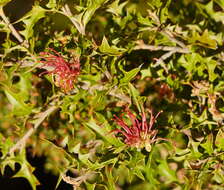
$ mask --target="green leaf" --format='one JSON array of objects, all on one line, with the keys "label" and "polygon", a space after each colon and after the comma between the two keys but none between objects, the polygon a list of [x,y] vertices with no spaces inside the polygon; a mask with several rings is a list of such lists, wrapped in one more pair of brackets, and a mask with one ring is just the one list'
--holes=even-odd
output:
[{"label": "green leaf", "polygon": [[130,82],[129,85],[130,93],[133,99],[135,104],[136,104],[137,107],[140,114],[142,112],[139,101],[139,92]]},{"label": "green leaf", "polygon": [[171,0],[168,0],[164,2],[167,2],[163,4],[166,4],[162,7],[161,8],[160,13],[160,17],[161,23],[167,22],[165,21],[167,20],[169,16],[169,12],[168,9],[171,2]]},{"label": "green leaf", "polygon": [[86,123],[87,126],[95,131],[107,141],[111,144],[118,147],[123,145],[123,143],[121,143],[116,137],[115,138],[111,132],[111,128],[110,128],[108,123],[104,122],[101,126],[97,125],[93,118],[92,117],[88,123]]},{"label": "green leaf", "polygon": [[125,72],[124,75],[124,77],[120,80],[120,84],[122,85],[127,84],[137,75],[140,70],[141,65],[140,67],[133,69],[132,70],[128,72],[122,71]]},{"label": "green leaf", "polygon": [[107,167],[106,166],[105,171],[107,179],[106,182],[107,180],[107,186],[108,190],[116,190],[117,189],[115,184],[115,180],[113,176],[112,171],[113,168]]},{"label": "green leaf", "polygon": [[24,17],[28,18],[22,21],[25,23],[25,30],[24,30],[20,32],[26,39],[27,40],[31,37],[33,36],[33,28],[36,23],[42,18],[46,15],[45,14],[46,10],[39,6],[34,6],[30,12]]},{"label": "green leaf", "polygon": [[124,7],[128,2],[124,2],[120,4],[119,5],[120,0],[116,0],[111,4],[109,5],[107,11],[112,13],[116,15],[117,16],[121,15],[122,13],[122,11]]},{"label": "green leaf", "polygon": [[95,184],[91,184],[87,182],[85,182],[85,187],[86,185],[87,190],[95,190],[96,184],[94,183]]},{"label": "green leaf", "polygon": [[148,18],[149,17],[144,17],[139,13],[138,15],[137,13],[137,18],[139,23],[143,25],[148,26],[148,27],[142,28],[146,30],[149,29],[147,28],[153,26],[153,21]]},{"label": "green leaf", "polygon": [[224,177],[222,173],[222,170],[220,169],[218,169],[214,171],[214,175],[213,175],[212,179],[216,181],[217,183],[222,184],[224,183]]},{"label": "green leaf", "polygon": [[27,104],[24,103],[24,99],[25,98],[21,97],[21,94],[15,93],[11,90],[5,86],[4,91],[10,103],[12,104],[13,108],[13,114],[20,116],[25,115],[27,115],[31,113],[32,111],[32,107],[27,105]]},{"label": "green leaf", "polygon": [[34,168],[27,162],[23,162],[21,166],[21,170],[20,168],[19,172],[15,173],[17,174],[12,177],[22,177],[27,179],[31,185],[33,190],[37,189],[36,188],[36,185],[40,184],[39,183],[36,177],[32,174],[34,170]]},{"label": "green leaf", "polygon": [[85,11],[82,15],[82,21],[84,28],[85,28],[87,24],[90,20],[94,14],[96,10],[102,6],[102,5],[108,1],[109,0],[88,0],[88,4],[86,9]]},{"label": "green leaf", "polygon": [[217,134],[215,141],[215,144],[220,150],[224,151],[224,131],[221,129],[220,129]]},{"label": "green leaf", "polygon": [[13,177],[21,177],[26,178],[29,182],[33,190],[36,190],[36,186],[40,183],[39,182],[36,177],[35,177],[33,173],[34,171],[34,169],[29,163],[26,159],[26,157],[25,150],[23,150],[18,156],[14,158],[15,161],[20,164],[21,168],[20,169]]},{"label": "green leaf", "polygon": [[198,32],[194,31],[193,32],[193,36],[188,40],[191,42],[196,44],[200,46],[202,46],[206,48],[215,49],[217,48],[217,44],[216,40],[213,39],[212,36],[207,29],[202,33],[202,34],[201,36]]},{"label": "green leaf", "polygon": [[46,5],[46,7],[53,9],[54,8],[58,5],[57,4],[56,0],[49,0],[49,1]]},{"label": "green leaf", "polygon": [[206,139],[206,142],[205,143],[201,143],[200,146],[204,148],[206,152],[210,155],[212,155],[213,151],[213,137],[212,133],[208,135]]},{"label": "green leaf", "polygon": [[218,76],[215,72],[215,69],[217,65],[217,62],[211,58],[208,58],[206,61],[208,69],[209,79],[212,83]]},{"label": "green leaf", "polygon": [[141,70],[141,76],[142,74],[141,79],[147,78],[145,77],[151,77],[152,75],[150,68],[146,69]]},{"label": "green leaf", "polygon": [[140,167],[135,167],[133,173],[142,180],[143,180],[144,182],[145,178],[142,172]]},{"label": "green leaf", "polygon": [[5,5],[11,1],[13,0],[0,0],[0,6],[4,6]]},{"label": "green leaf", "polygon": [[224,1],[222,0],[215,0],[215,1],[224,11]]},{"label": "green leaf", "polygon": [[102,110],[104,110],[107,102],[106,99],[106,92],[104,91],[95,91],[95,96],[93,97],[92,104],[91,104],[93,108],[97,111]]},{"label": "green leaf", "polygon": [[182,65],[189,73],[193,73],[194,70],[198,68],[197,66],[196,68],[196,63],[201,62],[202,59],[200,55],[196,53],[191,53],[193,54],[182,55],[179,60],[179,61]]},{"label": "green leaf", "polygon": [[112,164],[113,166],[118,160],[117,156],[116,158],[113,158],[108,160],[104,162],[97,163],[97,162],[91,165],[93,166],[89,167],[93,170],[97,170],[105,167]]},{"label": "green leaf", "polygon": [[[8,153],[10,149],[13,145],[13,142],[11,138],[10,137],[6,138],[0,133],[0,148],[2,156],[0,158],[5,158],[3,157],[7,156]],[[0,169],[3,169],[2,173],[4,173],[4,169],[2,168]]]},{"label": "green leaf", "polygon": [[217,48],[217,44],[215,40],[211,38],[209,34],[207,29],[203,32],[202,36],[198,37],[198,38],[197,40],[203,44],[207,45],[208,48],[215,49]]},{"label": "green leaf", "polygon": [[191,154],[188,156],[193,159],[197,159],[201,157],[202,155],[203,154],[199,152],[198,148],[200,144],[200,142],[195,142],[191,139],[189,139],[190,141],[191,147],[192,145]]},{"label": "green leaf", "polygon": [[166,177],[166,183],[168,184],[172,182],[178,181],[177,177],[176,176],[175,171],[171,170],[169,166],[168,165],[166,160],[160,160],[160,163],[158,167],[158,172],[159,170],[161,174]]},{"label": "green leaf", "polygon": [[110,46],[106,38],[107,37],[103,37],[103,39],[101,45],[100,44],[99,49],[101,53],[106,54],[112,56],[118,56],[122,55],[125,51],[125,49],[123,48],[118,48],[115,46]]}]

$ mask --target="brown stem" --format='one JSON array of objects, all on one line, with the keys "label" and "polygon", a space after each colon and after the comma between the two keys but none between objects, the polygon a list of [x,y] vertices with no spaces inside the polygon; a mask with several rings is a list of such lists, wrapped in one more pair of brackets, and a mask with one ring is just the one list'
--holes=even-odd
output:
[{"label": "brown stem", "polygon": [[22,37],[20,35],[16,30],[12,24],[11,24],[9,20],[6,16],[3,10],[3,7],[1,7],[0,10],[0,15],[5,23],[6,24],[8,25],[9,29],[10,29],[13,36],[21,43],[25,42],[24,41]]}]

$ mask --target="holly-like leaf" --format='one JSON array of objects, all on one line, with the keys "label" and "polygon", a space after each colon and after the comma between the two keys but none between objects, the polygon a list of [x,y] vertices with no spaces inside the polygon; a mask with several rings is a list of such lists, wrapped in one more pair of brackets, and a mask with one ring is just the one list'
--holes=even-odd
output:
[{"label": "holly-like leaf", "polygon": [[27,40],[31,37],[33,36],[33,32],[35,32],[33,30],[34,26],[39,20],[45,16],[46,10],[39,6],[34,6],[30,12],[24,17],[27,19],[23,19],[23,21],[25,24],[25,30],[24,30],[20,32],[25,38]]},{"label": "holly-like leaf", "polygon": [[209,80],[212,81],[213,81],[219,76],[215,73],[215,69],[217,65],[217,62],[211,58],[209,58],[206,60],[209,77]]},{"label": "holly-like leaf", "polygon": [[85,185],[87,189],[88,190],[95,190],[96,184],[95,183],[93,184],[86,182],[85,181]]},{"label": "holly-like leaf", "polygon": [[56,0],[49,0],[48,4],[46,4],[47,7],[52,9],[56,7],[57,5],[57,4]]},{"label": "holly-like leaf", "polygon": [[116,188],[115,181],[113,176],[112,171],[113,168],[111,167],[106,167],[105,170],[106,175],[107,179],[106,182],[107,180],[107,189],[110,190],[116,190]]},{"label": "holly-like leaf", "polygon": [[140,70],[140,67],[133,69],[131,71],[125,72],[124,70],[125,74],[124,72],[124,77],[120,80],[120,84],[123,85],[128,83],[137,75]]},{"label": "holly-like leaf", "polygon": [[124,7],[127,3],[127,2],[120,3],[120,0],[116,0],[111,4],[109,5],[107,11],[112,13],[116,15],[117,16],[122,14],[122,11]]},{"label": "holly-like leaf", "polygon": [[115,46],[110,46],[106,38],[107,37],[104,37],[100,46],[99,47],[99,51],[104,54],[106,54],[112,56],[119,56],[123,54],[126,50],[123,48],[118,48]]},{"label": "holly-like leaf", "polygon": [[158,169],[163,176],[165,176],[166,180],[166,183],[170,183],[173,182],[178,181],[177,177],[176,176],[175,171],[172,170],[169,166],[166,160],[160,160],[160,165],[159,163]]},{"label": "holly-like leaf", "polygon": [[108,123],[105,123],[100,126],[96,124],[96,123],[92,117],[91,120],[87,123],[86,124],[88,127],[92,129],[96,132],[103,138],[111,144],[117,146],[118,146],[118,147],[123,145],[123,143],[117,139],[117,138],[113,136],[111,132],[111,128],[108,125]]},{"label": "holly-like leaf", "polygon": [[219,149],[223,151],[224,149],[224,131],[220,129],[217,135],[215,140],[215,144]]},{"label": "holly-like leaf", "polygon": [[209,135],[208,135],[205,143],[200,144],[200,146],[204,148],[206,152],[210,155],[213,153],[213,137],[212,133]]},{"label": "holly-like leaf", "polygon": [[222,0],[215,0],[215,1],[224,11],[224,1]]},{"label": "holly-like leaf", "polygon": [[92,17],[97,9],[101,7],[102,5],[108,1],[109,0],[88,0],[88,3],[87,8],[84,13],[82,17],[82,22],[84,26],[84,29],[85,27]]},{"label": "holly-like leaf", "polygon": [[34,172],[34,168],[29,164],[30,163],[26,160],[25,151],[24,149],[22,152],[13,159],[16,163],[19,163],[21,167],[20,170],[12,177],[22,177],[27,179],[31,186],[33,190],[36,190],[36,186],[40,183],[39,182],[33,173]]},{"label": "holly-like leaf", "polygon": [[13,108],[13,114],[20,116],[25,115],[27,115],[31,113],[32,109],[32,107],[28,105],[24,102],[24,98],[20,96],[22,95],[14,92],[10,89],[6,87],[5,86],[4,90],[7,97]]}]

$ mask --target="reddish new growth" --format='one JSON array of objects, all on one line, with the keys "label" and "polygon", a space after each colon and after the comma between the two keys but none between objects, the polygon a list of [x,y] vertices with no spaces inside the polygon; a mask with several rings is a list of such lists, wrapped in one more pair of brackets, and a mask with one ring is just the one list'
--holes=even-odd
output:
[{"label": "reddish new growth", "polygon": [[129,126],[124,122],[124,120],[115,116],[114,121],[123,129],[116,129],[112,131],[116,133],[122,133],[125,138],[124,142],[128,145],[132,147],[136,147],[138,149],[144,148],[145,147],[147,151],[151,151],[151,144],[159,140],[165,140],[167,139],[160,138],[156,138],[157,132],[159,131],[151,129],[156,121],[157,117],[159,116],[162,111],[161,111],[154,117],[151,110],[149,110],[150,115],[150,119],[149,123],[147,123],[146,118],[146,114],[143,112],[141,116],[141,120],[138,120],[134,114],[129,111],[131,110],[127,110],[126,113],[130,119],[132,124],[133,125]]},{"label": "reddish new growth", "polygon": [[80,73],[80,65],[79,60],[75,60],[75,62],[71,63],[69,63],[56,51],[52,49],[50,49],[52,53],[46,52],[41,52],[40,55],[43,60],[40,62],[44,64],[43,68],[50,67],[46,69],[49,70],[41,74],[52,74],[54,78],[55,82],[55,85],[61,88],[66,92],[67,92],[73,89],[74,87],[74,83],[77,77]]}]

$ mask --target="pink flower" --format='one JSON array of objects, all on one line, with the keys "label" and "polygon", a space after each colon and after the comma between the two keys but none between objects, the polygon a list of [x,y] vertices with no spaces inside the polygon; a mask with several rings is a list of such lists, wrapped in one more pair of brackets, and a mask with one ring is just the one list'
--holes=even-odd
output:
[{"label": "pink flower", "polygon": [[54,50],[49,48],[52,53],[46,52],[41,52],[40,54],[40,58],[44,59],[40,62],[44,64],[43,68],[50,67],[46,72],[40,73],[43,74],[52,74],[54,78],[55,82],[55,85],[61,88],[66,92],[67,92],[73,89],[74,88],[74,84],[78,75],[80,74],[80,64],[78,59],[74,61],[76,62],[70,63],[68,63],[58,52]]},{"label": "pink flower", "polygon": [[157,117],[159,116],[162,111],[161,111],[154,117],[151,110],[149,110],[150,115],[150,119],[149,123],[147,123],[146,118],[146,114],[143,112],[141,115],[141,120],[138,120],[134,114],[129,111],[131,110],[127,110],[125,111],[131,121],[132,125],[128,126],[124,121],[124,120],[115,116],[114,121],[123,129],[116,129],[111,132],[120,133],[124,136],[125,140],[123,141],[128,145],[132,147],[136,147],[137,149],[146,148],[146,150],[150,152],[152,143],[153,143],[159,140],[168,140],[166,139],[160,138],[156,138],[158,131],[152,129],[153,126],[156,121]]}]

